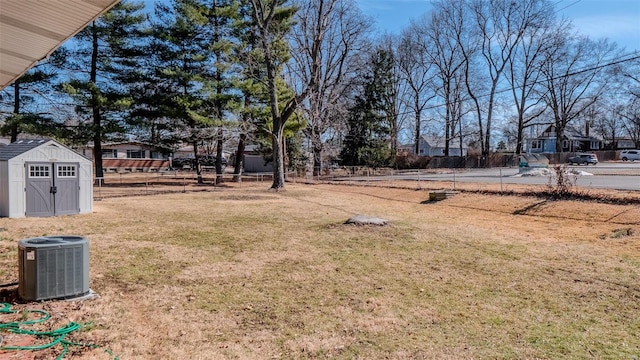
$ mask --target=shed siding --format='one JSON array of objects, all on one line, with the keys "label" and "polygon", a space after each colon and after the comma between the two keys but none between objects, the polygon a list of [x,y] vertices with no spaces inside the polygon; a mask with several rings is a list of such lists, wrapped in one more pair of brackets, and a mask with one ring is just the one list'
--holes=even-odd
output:
[{"label": "shed siding", "polygon": [[9,217],[16,218],[25,217],[26,206],[25,181],[25,171],[24,162],[18,157],[8,161],[9,167]]},{"label": "shed siding", "polygon": [[6,217],[9,216],[9,192],[8,169],[8,161],[0,161],[0,216]]},{"label": "shed siding", "polygon": [[79,163],[79,205],[81,214],[88,213],[92,213],[93,195],[93,183],[92,162],[84,160],[86,161]]},{"label": "shed siding", "polygon": [[83,158],[80,155],[61,147],[54,144],[44,145],[33,149],[24,153],[21,157],[23,162],[32,161],[39,161],[62,162],[79,161]]}]

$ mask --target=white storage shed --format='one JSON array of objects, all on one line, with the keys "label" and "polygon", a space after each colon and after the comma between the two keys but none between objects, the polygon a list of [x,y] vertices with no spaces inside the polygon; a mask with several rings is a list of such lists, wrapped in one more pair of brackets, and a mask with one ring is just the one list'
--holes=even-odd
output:
[{"label": "white storage shed", "polygon": [[93,188],[92,161],[52,139],[24,139],[0,148],[0,216],[13,218],[50,216],[91,213],[93,202]]}]

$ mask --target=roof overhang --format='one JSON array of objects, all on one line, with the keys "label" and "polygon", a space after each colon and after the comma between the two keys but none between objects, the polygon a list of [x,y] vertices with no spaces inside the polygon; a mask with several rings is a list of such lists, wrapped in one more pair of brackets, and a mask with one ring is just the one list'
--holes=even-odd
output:
[{"label": "roof overhang", "polygon": [[12,83],[30,68],[45,59],[63,43],[81,30],[103,13],[118,3],[121,0],[0,0],[0,90]]}]

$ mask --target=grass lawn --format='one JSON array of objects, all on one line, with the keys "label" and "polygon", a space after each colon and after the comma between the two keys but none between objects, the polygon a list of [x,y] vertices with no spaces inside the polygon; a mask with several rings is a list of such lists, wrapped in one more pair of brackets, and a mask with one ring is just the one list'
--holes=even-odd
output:
[{"label": "grass lawn", "polygon": [[[571,201],[547,201],[534,197],[487,195],[463,192],[443,201],[428,203],[429,191],[350,186],[287,184],[286,192],[267,192],[268,183],[210,188],[206,191],[103,199],[94,203],[94,214],[50,218],[0,219],[0,282],[17,281],[17,241],[27,237],[62,234],[82,235],[90,239],[90,285],[100,298],[82,302],[13,303],[16,308],[42,308],[51,312],[53,322],[93,322],[92,327],[71,337],[78,342],[102,344],[121,359],[355,359],[638,359],[640,346],[640,206]],[[389,227],[344,225],[346,220],[357,213],[389,219]],[[67,359],[110,359],[104,350],[74,347]],[[53,358],[61,351],[56,348],[44,351]]]}]

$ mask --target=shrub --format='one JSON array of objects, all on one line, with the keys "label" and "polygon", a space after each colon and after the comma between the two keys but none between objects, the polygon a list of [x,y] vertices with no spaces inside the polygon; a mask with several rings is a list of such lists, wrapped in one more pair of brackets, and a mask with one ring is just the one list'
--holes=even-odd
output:
[{"label": "shrub", "polygon": [[431,158],[425,156],[421,156],[413,154],[407,153],[401,153],[396,156],[395,163],[397,169],[422,169],[426,168]]},{"label": "shrub", "polygon": [[549,194],[555,198],[565,198],[570,196],[573,192],[572,188],[575,186],[577,179],[577,175],[570,173],[566,165],[555,165],[552,169],[552,173],[549,178],[549,182],[547,185]]}]

